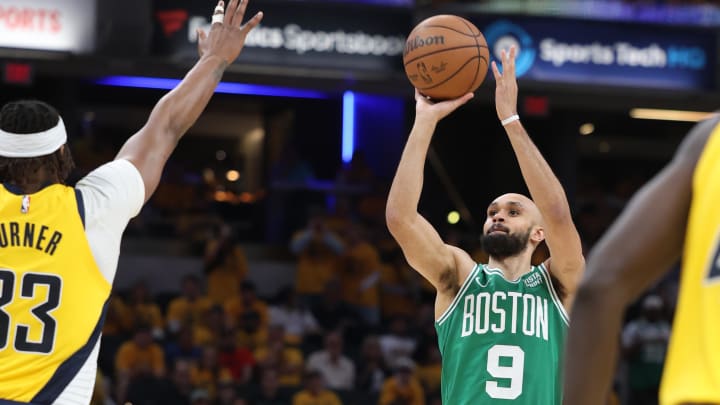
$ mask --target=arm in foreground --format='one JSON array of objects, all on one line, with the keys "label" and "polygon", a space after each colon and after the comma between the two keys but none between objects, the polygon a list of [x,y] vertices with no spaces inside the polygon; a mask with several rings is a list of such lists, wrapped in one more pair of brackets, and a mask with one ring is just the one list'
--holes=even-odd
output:
[{"label": "arm in foreground", "polygon": [[[198,30],[198,43],[200,59],[176,88],[161,98],[152,111],[145,125],[123,145],[116,159],[125,159],[133,163],[142,176],[145,187],[145,202],[149,199],[157,187],[165,164],[180,139],[196,121],[208,103],[227,66],[237,58],[244,45],[246,36],[262,20],[262,13],[257,14],[244,25],[242,21],[248,1],[230,0],[222,23],[213,23],[209,33]],[[219,6],[225,5],[220,1]]]},{"label": "arm in foreground", "polygon": [[602,405],[609,390],[615,366],[618,341],[624,309],[677,261],[681,254],[691,199],[693,172],[708,137],[719,121],[715,118],[696,125],[676,153],[672,161],[634,196],[623,213],[599,242],[589,256],[586,276],[579,288],[573,311],[566,349],[565,362],[564,403],[570,405]]}]

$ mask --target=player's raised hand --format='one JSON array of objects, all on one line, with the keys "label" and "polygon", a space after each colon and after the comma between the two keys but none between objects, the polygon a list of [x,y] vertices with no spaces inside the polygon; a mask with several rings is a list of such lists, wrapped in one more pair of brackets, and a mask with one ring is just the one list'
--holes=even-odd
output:
[{"label": "player's raised hand", "polygon": [[515,69],[516,48],[512,45],[507,53],[505,49],[501,51],[502,72],[501,74],[494,60],[492,63],[492,69],[496,82],[496,108],[499,119],[503,120],[513,115],[517,114],[517,102],[518,90]]},{"label": "player's raised hand", "polygon": [[436,122],[442,119],[474,97],[474,93],[470,92],[458,98],[434,103],[426,97],[421,94],[419,90],[415,89],[416,109],[416,118],[426,118]]},{"label": "player's raised hand", "polygon": [[243,49],[247,35],[251,30],[259,24],[263,17],[263,13],[259,12],[249,20],[243,24],[244,15],[247,7],[248,0],[230,0],[226,10],[224,1],[220,0],[215,9],[212,21],[212,25],[209,33],[205,33],[202,29],[198,29],[198,50],[201,57],[208,55],[218,56],[224,60],[229,64],[233,63]]}]

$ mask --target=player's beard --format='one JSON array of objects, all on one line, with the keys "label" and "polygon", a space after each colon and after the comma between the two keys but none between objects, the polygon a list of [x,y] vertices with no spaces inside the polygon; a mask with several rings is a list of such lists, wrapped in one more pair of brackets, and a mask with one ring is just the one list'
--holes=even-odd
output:
[{"label": "player's beard", "polygon": [[480,240],[482,248],[489,256],[498,259],[502,259],[514,256],[520,253],[526,248],[531,231],[530,227],[526,232],[518,234],[510,233],[495,233],[483,235]]}]

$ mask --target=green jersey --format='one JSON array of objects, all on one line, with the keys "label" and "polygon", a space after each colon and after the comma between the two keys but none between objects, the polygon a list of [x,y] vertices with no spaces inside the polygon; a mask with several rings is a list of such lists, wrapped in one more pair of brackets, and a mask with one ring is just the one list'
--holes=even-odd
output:
[{"label": "green jersey", "polygon": [[567,315],[553,287],[550,276],[544,265],[534,267],[516,281],[507,281],[500,270],[478,264],[464,282],[452,303],[436,323],[439,345],[442,356],[442,402],[446,405],[508,404],[547,405],[560,405],[562,401],[561,364],[568,321]]}]

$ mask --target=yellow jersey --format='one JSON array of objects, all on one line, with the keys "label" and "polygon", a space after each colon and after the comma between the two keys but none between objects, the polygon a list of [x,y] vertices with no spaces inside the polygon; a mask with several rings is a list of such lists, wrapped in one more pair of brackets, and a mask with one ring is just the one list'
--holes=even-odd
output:
[{"label": "yellow jersey", "polygon": [[17,402],[21,403],[50,404],[64,391],[89,359],[99,340],[111,285],[102,275],[94,258],[84,228],[84,211],[82,195],[73,188],[54,183],[31,195],[16,194],[0,184],[0,403]]},{"label": "yellow jersey", "polygon": [[720,351],[718,347],[720,340],[720,132],[718,125],[708,140],[694,173],[692,202],[688,222],[682,266],[682,272],[678,303],[660,391],[661,405],[676,405],[688,402],[720,404]]}]

